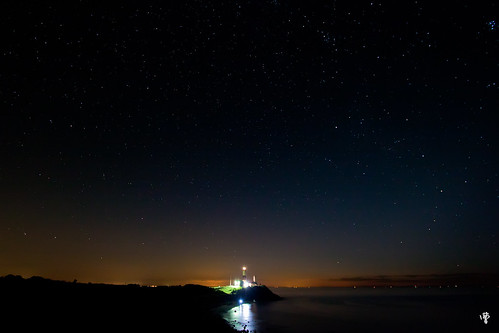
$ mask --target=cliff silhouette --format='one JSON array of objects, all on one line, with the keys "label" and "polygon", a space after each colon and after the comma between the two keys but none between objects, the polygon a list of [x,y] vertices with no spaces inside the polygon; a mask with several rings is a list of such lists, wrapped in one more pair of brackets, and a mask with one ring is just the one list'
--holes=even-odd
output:
[{"label": "cliff silhouette", "polygon": [[147,287],[136,285],[115,285],[58,281],[37,277],[25,279],[20,276],[9,275],[0,278],[0,292],[5,310],[2,314],[4,327],[19,327],[38,330],[46,328],[51,331],[100,330],[117,331],[123,329],[145,332],[161,329],[169,331],[196,332],[236,332],[214,311],[218,306],[234,303],[243,296],[246,301],[266,302],[280,298],[264,286],[254,287],[236,294],[228,295],[212,288],[196,285]]},{"label": "cliff silhouette", "polygon": [[270,289],[269,290],[266,286],[261,285],[252,287],[245,288],[238,290],[232,294],[233,300],[237,301],[241,300],[244,302],[250,303],[253,302],[262,303],[281,300],[283,298],[273,293]]}]

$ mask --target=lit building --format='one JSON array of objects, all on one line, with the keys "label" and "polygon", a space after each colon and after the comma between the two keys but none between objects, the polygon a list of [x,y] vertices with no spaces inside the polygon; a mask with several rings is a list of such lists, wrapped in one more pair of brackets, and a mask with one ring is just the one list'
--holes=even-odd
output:
[{"label": "lit building", "polygon": [[241,287],[245,288],[255,286],[257,285],[255,276],[253,276],[253,281],[248,281],[246,273],[248,267],[244,266],[242,268],[242,276],[241,280],[235,279],[234,282],[233,287]]}]

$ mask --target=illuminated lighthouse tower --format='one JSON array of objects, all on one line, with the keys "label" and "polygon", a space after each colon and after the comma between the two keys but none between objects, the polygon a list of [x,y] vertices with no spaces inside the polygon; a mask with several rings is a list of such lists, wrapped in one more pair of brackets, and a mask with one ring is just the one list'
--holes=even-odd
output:
[{"label": "illuminated lighthouse tower", "polygon": [[245,288],[250,287],[256,285],[255,278],[254,276],[253,278],[253,282],[249,281],[246,274],[246,270],[247,270],[246,266],[243,266],[242,269],[242,276],[241,280],[235,279],[234,282],[233,287],[241,287]]},{"label": "illuminated lighthouse tower", "polygon": [[244,288],[248,287],[248,283],[246,275],[246,266],[243,266],[242,269],[242,285]]}]

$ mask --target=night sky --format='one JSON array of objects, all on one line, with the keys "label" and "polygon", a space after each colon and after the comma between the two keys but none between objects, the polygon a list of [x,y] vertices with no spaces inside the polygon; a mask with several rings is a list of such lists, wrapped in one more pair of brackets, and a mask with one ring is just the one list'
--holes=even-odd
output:
[{"label": "night sky", "polygon": [[268,285],[344,285],[372,279],[424,278],[477,275],[485,278],[499,274],[499,214],[498,47],[497,6],[491,1],[454,1],[450,7],[437,1],[265,1],[213,0],[209,1],[169,1],[112,3],[81,1],[24,3],[5,0],[0,6],[0,230],[0,273],[94,282],[157,284],[228,284],[246,264],[249,275]]}]

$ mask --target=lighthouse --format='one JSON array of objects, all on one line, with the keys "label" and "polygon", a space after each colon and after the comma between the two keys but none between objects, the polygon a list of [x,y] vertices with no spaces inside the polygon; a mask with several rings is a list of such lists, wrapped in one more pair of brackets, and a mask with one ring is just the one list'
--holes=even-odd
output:
[{"label": "lighthouse", "polygon": [[242,279],[241,283],[242,287],[247,288],[249,285],[249,283],[247,279],[246,272],[246,266],[243,266],[242,269]]}]

